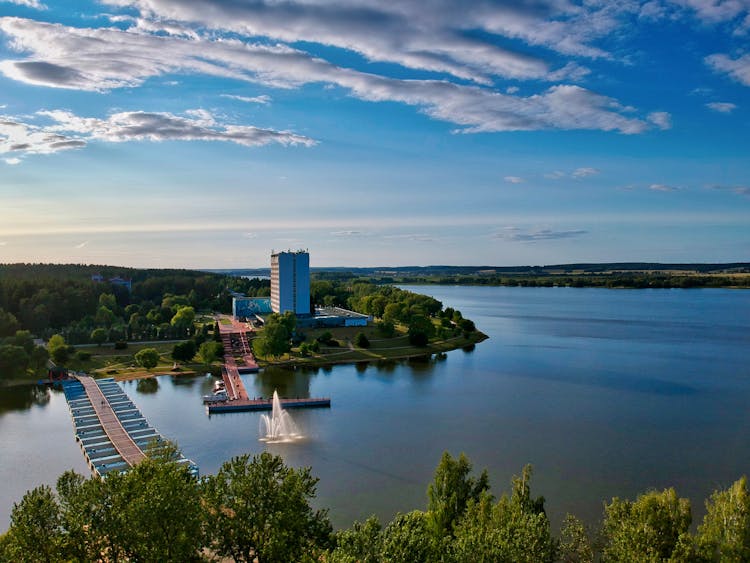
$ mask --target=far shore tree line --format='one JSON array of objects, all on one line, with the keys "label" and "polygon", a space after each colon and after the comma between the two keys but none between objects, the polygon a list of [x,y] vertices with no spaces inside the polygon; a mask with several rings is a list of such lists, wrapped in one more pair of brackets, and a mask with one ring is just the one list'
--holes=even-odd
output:
[{"label": "far shore tree line", "polygon": [[706,515],[693,533],[691,503],[671,489],[649,491],[632,500],[616,498],[605,504],[601,528],[592,531],[573,515],[566,515],[559,536],[552,532],[543,497],[531,495],[531,466],[512,479],[510,491],[497,498],[491,492],[487,471],[475,476],[468,458],[444,453],[428,488],[426,509],[400,513],[384,525],[374,516],[334,533],[326,509],[313,509],[317,480],[308,468],[288,468],[280,457],[267,452],[236,457],[224,463],[216,474],[195,479],[184,465],[176,464],[177,450],[172,444],[151,445],[147,459],[125,473],[112,473],[103,478],[86,478],[69,470],[59,477],[55,490],[45,485],[29,491],[12,508],[10,529],[0,537],[0,560],[18,562],[55,561],[149,561],[172,562],[231,560],[236,562],[285,563],[293,561],[327,563],[594,563],[670,562],[675,563],[738,563],[750,561],[750,497],[745,476],[727,488],[715,491],[706,502]]}]

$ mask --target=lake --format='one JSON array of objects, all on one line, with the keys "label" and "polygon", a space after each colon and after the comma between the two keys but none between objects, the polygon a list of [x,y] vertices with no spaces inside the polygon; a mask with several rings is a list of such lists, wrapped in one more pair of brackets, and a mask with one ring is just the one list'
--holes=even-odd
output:
[{"label": "lake", "polygon": [[[293,444],[265,444],[258,441],[259,413],[241,413],[207,416],[199,398],[213,387],[212,378],[161,378],[147,382],[127,382],[122,385],[154,427],[180,444],[185,454],[200,465],[202,473],[214,472],[229,456],[270,450],[295,466],[311,466],[319,480],[317,505],[330,508],[334,526],[344,527],[373,513],[388,521],[395,513],[426,507],[426,488],[443,451],[467,453],[477,470],[487,467],[496,496],[509,489],[509,478],[529,462],[535,467],[531,493],[546,496],[548,513],[556,527],[568,511],[595,525],[601,518],[603,500],[616,496],[631,498],[649,488],[673,487],[693,501],[694,518],[703,517],[703,500],[714,488],[726,486],[750,470],[750,365],[750,291],[711,289],[675,290],[609,290],[605,289],[413,286],[407,289],[430,295],[459,310],[491,338],[470,351],[457,350],[440,359],[365,366],[338,366],[313,372],[274,370],[243,377],[251,395],[269,397],[276,388],[281,396],[331,396],[332,408],[290,412],[308,438]],[[0,433],[3,449],[0,459],[0,529],[7,528],[11,506],[29,487],[53,482],[64,469],[86,470],[62,393],[27,386],[0,392]]]}]

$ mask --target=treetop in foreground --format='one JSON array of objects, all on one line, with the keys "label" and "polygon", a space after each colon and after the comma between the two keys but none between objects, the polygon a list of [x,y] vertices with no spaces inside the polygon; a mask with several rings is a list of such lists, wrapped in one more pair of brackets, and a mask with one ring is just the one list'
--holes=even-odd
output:
[{"label": "treetop in foreground", "polygon": [[512,479],[510,490],[494,500],[486,472],[474,475],[468,458],[444,453],[428,488],[426,510],[411,510],[382,525],[375,516],[333,534],[326,510],[312,508],[318,481],[308,468],[297,469],[286,466],[281,457],[266,453],[238,456],[224,463],[216,474],[197,481],[176,459],[177,449],[168,444],[147,449],[148,458],[127,472],[87,479],[70,470],[59,477],[55,491],[44,485],[29,491],[12,509],[10,529],[0,537],[0,561],[25,562],[50,561],[175,562],[232,560],[241,562],[396,563],[591,563],[596,560],[605,563],[740,563],[750,561],[750,497],[745,476],[726,489],[714,492],[706,503],[707,513],[694,534],[690,532],[691,504],[672,489],[646,492],[633,501],[615,498],[605,506],[602,529],[591,533],[578,519],[568,514],[559,537],[552,534],[543,497],[532,495],[530,465]]}]

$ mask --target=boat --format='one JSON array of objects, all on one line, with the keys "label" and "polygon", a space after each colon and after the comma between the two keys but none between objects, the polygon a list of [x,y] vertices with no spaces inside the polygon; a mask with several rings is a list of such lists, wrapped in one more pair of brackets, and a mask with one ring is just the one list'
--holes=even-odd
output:
[{"label": "boat", "polygon": [[222,390],[223,391],[216,392],[210,395],[205,395],[201,398],[204,404],[210,403],[214,403],[223,402],[228,400],[228,396],[226,392]]}]

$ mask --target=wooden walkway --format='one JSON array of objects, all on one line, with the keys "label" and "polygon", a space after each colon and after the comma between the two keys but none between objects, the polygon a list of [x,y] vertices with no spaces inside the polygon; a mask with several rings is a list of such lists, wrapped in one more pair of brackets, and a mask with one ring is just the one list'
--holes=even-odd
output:
[{"label": "wooden walkway", "polygon": [[[240,376],[240,370],[256,371],[259,369],[251,350],[246,334],[250,330],[248,326],[232,318],[226,317],[216,317],[224,350],[224,367],[222,371],[222,375],[229,400],[233,401],[237,400],[246,401],[249,397]],[[242,366],[237,361],[237,355],[241,358]],[[221,320],[229,320],[231,324],[227,324]]]},{"label": "wooden walkway", "polygon": [[133,466],[147,457],[125,429],[94,379],[89,376],[75,376],[83,386],[87,396],[104,431],[119,454],[128,465]]}]

